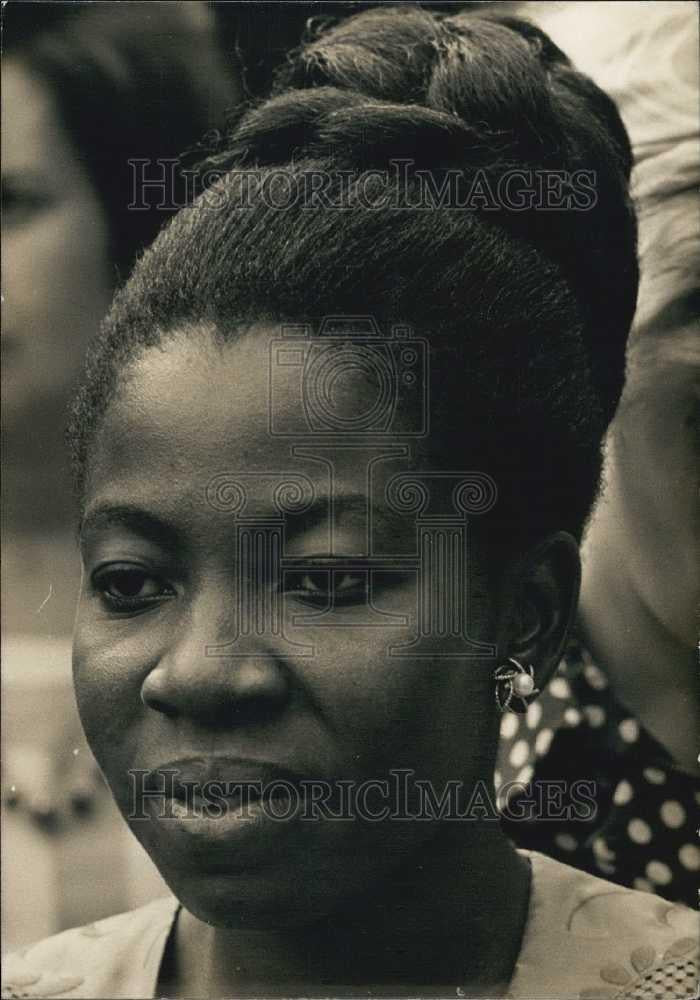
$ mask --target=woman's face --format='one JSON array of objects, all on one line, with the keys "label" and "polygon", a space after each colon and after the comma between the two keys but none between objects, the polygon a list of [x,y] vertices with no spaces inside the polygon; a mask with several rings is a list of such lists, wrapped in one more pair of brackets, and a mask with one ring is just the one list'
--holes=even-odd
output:
[{"label": "woman's face", "polygon": [[58,110],[47,86],[20,59],[10,58],[3,62],[2,145],[3,223],[2,281],[4,298],[2,342],[3,364],[3,424],[9,440],[18,432],[26,447],[27,420],[35,429],[43,414],[52,425],[62,421],[66,396],[82,363],[85,345],[108,307],[112,289],[108,253],[108,236],[105,216],[85,169],[60,122]]},{"label": "woman's face", "polygon": [[[214,924],[264,926],[309,920],[396,869],[436,832],[432,822],[367,817],[396,802],[390,770],[408,769],[411,798],[414,778],[429,780],[439,799],[448,781],[463,781],[467,789],[489,773],[496,735],[490,658],[434,657],[434,651],[455,652],[447,637],[427,656],[394,656],[391,648],[415,636],[417,586],[415,517],[389,510],[383,492],[391,477],[411,467],[399,434],[344,448],[319,434],[297,441],[271,432],[297,425],[303,401],[291,378],[270,389],[270,349],[276,330],[260,327],[227,346],[215,346],[206,333],[170,338],[163,350],[150,350],[136,363],[108,412],[93,451],[82,537],[84,576],[76,623],[74,670],[79,708],[88,739],[126,819],[186,908]],[[249,818],[240,818],[235,801],[224,818],[197,819],[187,813],[185,785],[169,786],[174,795],[138,797],[138,789],[165,789],[163,769],[177,771],[182,782],[271,782],[278,779],[319,783],[311,794],[322,798],[326,781],[333,815],[349,808],[351,817],[302,819],[275,821],[253,800]],[[366,405],[367,384],[351,372],[333,388],[335,413],[348,420]],[[305,511],[286,515],[280,571],[270,540],[281,538],[279,504],[294,506],[292,480],[315,499]],[[390,563],[374,575],[368,602],[364,586],[370,506],[372,548]],[[296,800],[280,786],[269,804],[283,814]],[[365,804],[346,805],[367,779],[390,782],[390,787],[365,787]],[[474,640],[485,639],[486,625],[476,620],[468,626]],[[428,578],[434,595],[446,582]],[[335,608],[325,615],[331,589]],[[276,595],[284,600],[277,618]]]},{"label": "woman's face", "polygon": [[607,448],[606,491],[593,516],[584,553],[590,550],[591,561],[606,549],[622,560],[624,578],[649,611],[653,621],[659,624],[675,642],[691,650],[695,645],[698,602],[700,598],[700,566],[697,556],[700,540],[700,509],[697,504],[700,463],[700,351],[695,314],[676,317],[664,327],[660,322],[632,346],[626,387],[609,436]]}]

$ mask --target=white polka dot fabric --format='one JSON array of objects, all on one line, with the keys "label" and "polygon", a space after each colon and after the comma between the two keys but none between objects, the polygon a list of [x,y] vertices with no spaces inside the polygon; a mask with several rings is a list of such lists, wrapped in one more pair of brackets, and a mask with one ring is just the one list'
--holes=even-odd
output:
[{"label": "white polka dot fabric", "polygon": [[[528,788],[518,787],[499,799],[504,825],[516,844],[551,855],[574,866],[619,883],[696,906],[700,866],[700,842],[697,835],[700,780],[676,766],[665,750],[616,699],[602,670],[578,642],[573,640],[551,684],[523,715],[505,713],[502,720],[497,789],[516,781]],[[534,808],[522,807],[533,800]]]}]

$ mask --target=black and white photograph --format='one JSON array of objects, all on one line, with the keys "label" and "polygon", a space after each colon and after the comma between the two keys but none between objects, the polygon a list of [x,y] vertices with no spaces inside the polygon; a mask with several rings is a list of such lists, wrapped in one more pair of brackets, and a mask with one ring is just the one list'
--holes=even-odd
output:
[{"label": "black and white photograph", "polygon": [[69,1000],[350,1000],[691,1000],[700,996],[700,9],[696,0],[530,0],[491,2],[216,0],[2,0],[2,587],[1,900],[2,998]]}]

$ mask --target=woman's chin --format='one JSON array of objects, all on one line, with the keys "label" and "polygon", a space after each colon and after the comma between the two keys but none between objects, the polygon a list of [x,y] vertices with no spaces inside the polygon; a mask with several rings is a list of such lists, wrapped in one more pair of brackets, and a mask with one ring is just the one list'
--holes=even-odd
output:
[{"label": "woman's chin", "polygon": [[288,928],[298,928],[324,917],[338,904],[336,899],[314,887],[306,880],[304,888],[291,870],[286,877],[265,878],[258,874],[246,875],[235,874],[231,875],[183,875],[179,873],[176,879],[167,880],[171,889],[189,913],[211,926],[233,930],[283,931]]}]

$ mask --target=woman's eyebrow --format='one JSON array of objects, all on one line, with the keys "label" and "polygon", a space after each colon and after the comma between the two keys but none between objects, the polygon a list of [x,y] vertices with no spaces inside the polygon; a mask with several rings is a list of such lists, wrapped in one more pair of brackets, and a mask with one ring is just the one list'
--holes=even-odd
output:
[{"label": "woman's eyebrow", "polygon": [[165,548],[178,548],[182,543],[181,535],[175,526],[163,519],[135,505],[121,504],[117,505],[103,504],[88,510],[80,523],[78,533],[80,538],[115,526],[124,528],[149,540]]},{"label": "woman's eyebrow", "polygon": [[[406,532],[407,525],[405,517],[381,503],[374,502],[362,493],[348,493],[332,496],[319,496],[303,513],[287,516],[288,539],[332,520],[338,526],[360,529],[368,535],[377,531],[393,536]],[[114,504],[106,502],[88,509],[78,527],[79,540],[113,527],[121,527],[165,548],[178,549],[183,546],[183,538],[176,526],[167,520],[136,505],[126,504]]]}]

